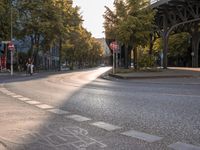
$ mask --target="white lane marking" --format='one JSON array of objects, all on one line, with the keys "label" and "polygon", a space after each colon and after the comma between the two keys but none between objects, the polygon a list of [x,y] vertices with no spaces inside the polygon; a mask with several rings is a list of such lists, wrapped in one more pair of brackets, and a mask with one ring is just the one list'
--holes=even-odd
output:
[{"label": "white lane marking", "polygon": [[57,114],[61,114],[59,115],[64,114],[68,114],[70,112],[59,109],[49,109],[51,110],[47,110],[47,111]]},{"label": "white lane marking", "polygon": [[173,144],[172,144],[167,147],[174,149],[175,150],[200,150],[200,147],[189,144],[178,142]]},{"label": "white lane marking", "polygon": [[12,95],[13,98],[22,98],[24,96],[18,95]]},{"label": "white lane marking", "polygon": [[25,101],[26,103],[36,105],[36,104],[40,104],[40,102],[31,100],[32,101]]},{"label": "white lane marking", "polygon": [[8,90],[4,88],[0,88],[0,91],[4,93],[6,92],[10,92]]},{"label": "white lane marking", "polygon": [[77,115],[69,115],[71,116],[66,116],[66,117],[74,120],[79,122],[88,121],[92,119],[82,116],[78,115]]},{"label": "white lane marking", "polygon": [[21,97],[17,99],[20,99],[18,100],[25,101],[30,101],[32,99],[24,97]]},{"label": "white lane marking", "polygon": [[91,123],[91,125],[104,129],[108,131],[111,131],[116,130],[121,128],[121,127],[114,125],[103,122],[94,122],[96,123]]},{"label": "white lane marking", "polygon": [[9,91],[5,89],[6,90],[1,90],[1,92],[7,95],[14,95],[15,93]]},{"label": "white lane marking", "polygon": [[4,93],[10,96],[15,95],[17,95],[15,93],[11,92],[6,92],[8,93]]},{"label": "white lane marking", "polygon": [[11,96],[9,95],[13,96],[11,95],[16,95],[16,94],[10,91],[5,88],[0,88],[0,91],[4,93],[5,94]]},{"label": "white lane marking", "polygon": [[38,107],[42,109],[50,109],[54,107],[46,104],[41,104],[39,105],[35,105]]},{"label": "white lane marking", "polygon": [[127,131],[120,134],[135,138],[146,141],[146,142],[150,142],[150,143],[161,140],[162,138],[163,137],[159,137],[154,135],[147,134],[142,132],[140,132],[133,130],[129,130],[131,131]]},{"label": "white lane marking", "polygon": [[188,97],[200,97],[200,95],[196,95],[182,94],[173,94],[167,93],[169,94],[165,93],[163,95],[173,96],[177,96]]}]

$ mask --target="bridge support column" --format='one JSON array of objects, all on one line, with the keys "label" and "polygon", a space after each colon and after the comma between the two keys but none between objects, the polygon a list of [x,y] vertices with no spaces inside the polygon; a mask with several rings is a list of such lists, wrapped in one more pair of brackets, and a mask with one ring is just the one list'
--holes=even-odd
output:
[{"label": "bridge support column", "polygon": [[192,42],[192,67],[198,67],[198,57],[199,53],[198,55],[199,51],[198,53],[199,49],[199,41],[197,37],[191,37],[195,39],[192,40],[193,44]]},{"label": "bridge support column", "polygon": [[195,23],[194,29],[192,33],[191,32],[192,38],[192,55],[191,53],[192,57],[192,67],[199,67],[199,61],[198,63],[199,57],[198,59],[199,55],[199,48],[200,36],[200,32],[198,27],[199,27],[198,23]]},{"label": "bridge support column", "polygon": [[163,29],[164,29],[162,37],[163,39],[163,68],[166,69],[167,69],[167,65],[168,65],[167,59],[168,45],[168,33],[167,35],[168,31],[167,28],[168,24],[167,23],[167,18],[165,14],[163,17]]}]

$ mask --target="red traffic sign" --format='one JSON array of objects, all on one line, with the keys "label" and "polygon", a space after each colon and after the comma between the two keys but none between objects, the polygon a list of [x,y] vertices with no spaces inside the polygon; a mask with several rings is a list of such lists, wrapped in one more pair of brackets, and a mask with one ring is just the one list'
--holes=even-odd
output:
[{"label": "red traffic sign", "polygon": [[14,45],[11,41],[8,46],[8,49],[11,50],[15,50],[15,49]]},{"label": "red traffic sign", "polygon": [[113,51],[113,52],[117,52],[119,50],[119,46],[116,41],[112,42],[111,42],[109,46]]}]

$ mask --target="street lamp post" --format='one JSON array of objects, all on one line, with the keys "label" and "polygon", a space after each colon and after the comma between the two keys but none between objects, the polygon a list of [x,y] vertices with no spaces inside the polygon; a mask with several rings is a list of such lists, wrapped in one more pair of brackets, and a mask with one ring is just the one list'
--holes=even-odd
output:
[{"label": "street lamp post", "polygon": [[[12,19],[13,17],[12,10],[13,12],[12,7],[12,0],[10,2],[10,8],[11,6],[10,11],[10,26],[11,24],[10,32],[10,36],[11,40],[10,40],[12,44],[13,34],[13,30]],[[11,77],[13,74],[13,49],[10,49],[11,57],[11,67],[10,65],[11,73]]]}]

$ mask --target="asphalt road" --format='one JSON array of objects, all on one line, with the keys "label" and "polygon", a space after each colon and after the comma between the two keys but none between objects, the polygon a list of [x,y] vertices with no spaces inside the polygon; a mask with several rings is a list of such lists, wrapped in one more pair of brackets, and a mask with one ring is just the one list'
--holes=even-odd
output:
[{"label": "asphalt road", "polygon": [[12,81],[6,80],[4,84],[1,81],[0,94],[0,149],[27,150],[31,149],[40,150],[52,149],[65,150],[97,150],[99,149],[112,150],[200,150],[200,78],[185,78],[130,80],[115,80],[117,79],[106,80],[98,77],[111,68],[105,67],[93,69],[57,74],[29,77],[22,77]]}]

